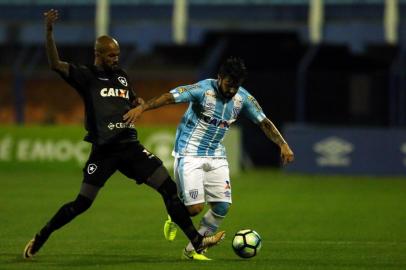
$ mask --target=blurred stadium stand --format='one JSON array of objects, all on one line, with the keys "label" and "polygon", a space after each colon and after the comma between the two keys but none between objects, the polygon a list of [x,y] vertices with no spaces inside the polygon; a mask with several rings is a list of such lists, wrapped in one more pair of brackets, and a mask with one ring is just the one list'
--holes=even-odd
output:
[{"label": "blurred stadium stand", "polygon": [[[398,44],[390,45],[385,42],[383,22],[384,1],[325,0],[323,35],[322,43],[313,46],[309,41],[308,26],[309,0],[297,0],[239,1],[189,0],[188,42],[183,45],[175,45],[172,40],[172,17],[173,1],[111,0],[110,34],[119,40],[122,50],[122,63],[134,80],[137,93],[146,99],[176,86],[190,83],[206,77],[215,77],[219,63],[227,56],[236,55],[245,59],[249,72],[249,76],[244,86],[258,99],[264,110],[277,125],[282,127],[287,123],[302,123],[322,125],[348,126],[401,127],[406,124],[406,88],[404,71],[406,67],[405,45],[406,39],[406,1],[399,1],[399,19]],[[74,62],[92,63],[95,13],[94,1],[0,1],[0,123],[78,123],[82,121],[82,105],[77,95],[53,73],[48,70],[43,45],[44,41],[42,12],[50,8],[60,9],[61,18],[55,28],[55,36],[61,58]],[[248,158],[258,165],[277,164],[278,157],[273,145],[269,144],[261,132],[246,120],[242,120],[244,145],[250,143]],[[161,109],[165,112],[160,114],[148,113],[143,118],[143,123],[177,123],[185,107],[175,106]]]}]

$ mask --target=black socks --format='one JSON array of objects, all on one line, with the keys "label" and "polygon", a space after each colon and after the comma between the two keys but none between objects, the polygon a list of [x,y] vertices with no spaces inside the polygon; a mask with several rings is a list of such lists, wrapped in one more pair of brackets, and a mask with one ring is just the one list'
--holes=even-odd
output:
[{"label": "black socks", "polygon": [[79,194],[75,200],[71,202],[67,203],[61,207],[58,211],[51,219],[41,230],[38,235],[39,238],[46,238],[47,239],[52,232],[60,228],[68,223],[72,220],[78,215],[82,213],[88,209],[92,205],[92,200]]},{"label": "black socks", "polygon": [[193,224],[188,211],[184,204],[182,203],[177,194],[176,184],[168,177],[163,183],[157,190],[162,196],[164,200],[168,214],[170,215],[172,220],[179,226],[195,247],[195,245],[200,245],[202,237],[197,231]]}]

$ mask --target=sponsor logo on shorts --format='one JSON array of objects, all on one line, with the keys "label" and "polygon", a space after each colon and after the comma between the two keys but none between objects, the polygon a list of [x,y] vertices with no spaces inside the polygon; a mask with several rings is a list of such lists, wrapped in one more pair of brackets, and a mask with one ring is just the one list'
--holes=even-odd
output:
[{"label": "sponsor logo on shorts", "polygon": [[92,163],[88,165],[87,169],[87,173],[89,174],[93,174],[97,169],[97,165],[96,165]]},{"label": "sponsor logo on shorts", "polygon": [[148,157],[150,159],[154,157],[154,154],[153,154],[146,149],[144,147],[143,153],[145,153]]},{"label": "sponsor logo on shorts", "polygon": [[110,123],[107,125],[108,129],[112,130],[115,129],[133,128],[135,128],[134,124],[132,123],[128,124],[123,122],[120,122],[116,123]]},{"label": "sponsor logo on shorts", "polygon": [[225,181],[226,183],[225,189],[231,189],[230,182],[227,180]]},{"label": "sponsor logo on shorts", "polygon": [[190,190],[189,193],[190,197],[194,199],[196,199],[198,196],[198,190],[196,189],[192,189],[194,190]]}]

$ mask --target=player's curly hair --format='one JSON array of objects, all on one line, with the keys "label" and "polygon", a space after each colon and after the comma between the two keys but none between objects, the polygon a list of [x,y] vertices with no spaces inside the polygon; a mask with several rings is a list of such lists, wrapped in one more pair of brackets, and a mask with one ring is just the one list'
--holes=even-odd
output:
[{"label": "player's curly hair", "polygon": [[244,62],[241,58],[235,57],[229,57],[224,61],[220,67],[218,75],[224,78],[225,77],[229,77],[234,81],[243,81],[247,75],[247,70]]}]

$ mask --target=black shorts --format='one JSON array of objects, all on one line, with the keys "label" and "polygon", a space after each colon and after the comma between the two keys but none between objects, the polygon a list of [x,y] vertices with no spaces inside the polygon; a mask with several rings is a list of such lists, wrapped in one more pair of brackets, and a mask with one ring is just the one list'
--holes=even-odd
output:
[{"label": "black shorts", "polygon": [[110,144],[101,146],[93,145],[89,158],[84,168],[83,167],[84,182],[92,185],[102,187],[111,175],[117,170],[119,171],[129,178],[134,179],[139,184],[143,183],[162,165],[162,161],[143,147],[139,142],[130,142],[128,143]]}]

